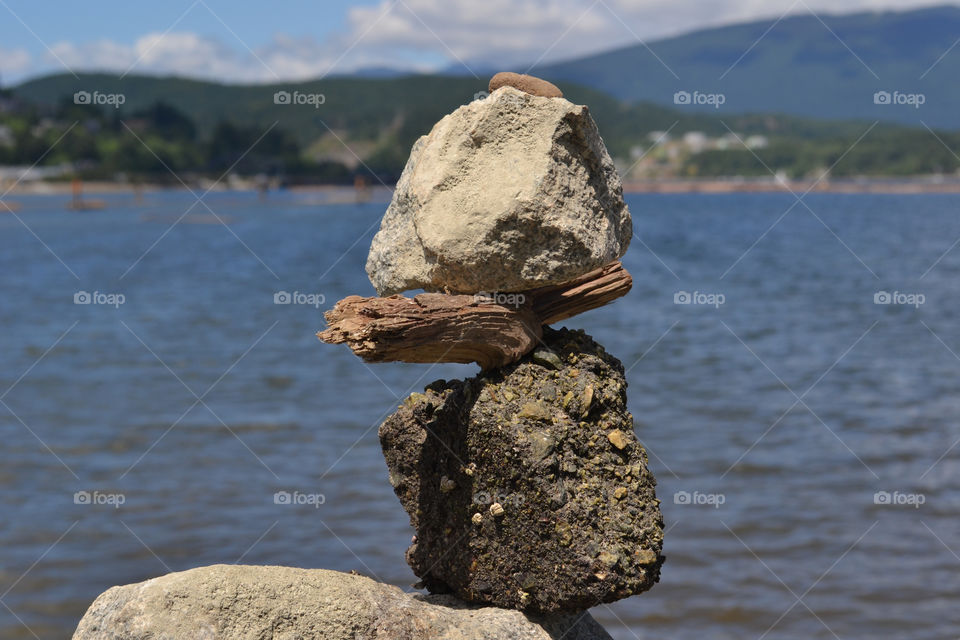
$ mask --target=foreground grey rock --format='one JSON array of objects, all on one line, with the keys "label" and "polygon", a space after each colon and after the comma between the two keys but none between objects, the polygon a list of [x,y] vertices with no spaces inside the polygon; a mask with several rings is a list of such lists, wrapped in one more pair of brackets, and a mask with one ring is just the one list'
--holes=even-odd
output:
[{"label": "foreground grey rock", "polygon": [[544,329],[544,347],[507,367],[463,381],[439,381],[407,399],[380,427],[380,438],[394,488],[417,533],[407,553],[407,561],[431,592],[452,592],[462,600],[540,612],[581,610],[643,592],[659,580],[664,526],[645,452],[634,436],[632,417],[626,409],[626,385],[622,364],[581,331]]},{"label": "foreground grey rock", "polygon": [[325,570],[307,570],[281,567],[217,565],[167,575],[138,584],[114,587],[98,597],[81,621],[73,640],[339,640],[548,640],[562,637],[566,640],[610,640],[610,636],[589,615],[527,616],[519,612],[489,607],[468,606],[449,596],[425,596],[408,593],[361,576]]},{"label": "foreground grey rock", "polygon": [[538,97],[505,85],[486,98],[461,107],[438,122],[429,134],[417,140],[368,255],[366,270],[380,296],[416,289],[472,294],[483,291],[514,292],[567,281],[618,259],[627,251],[632,231],[631,216],[623,200],[621,182],[587,107],[559,98]]}]

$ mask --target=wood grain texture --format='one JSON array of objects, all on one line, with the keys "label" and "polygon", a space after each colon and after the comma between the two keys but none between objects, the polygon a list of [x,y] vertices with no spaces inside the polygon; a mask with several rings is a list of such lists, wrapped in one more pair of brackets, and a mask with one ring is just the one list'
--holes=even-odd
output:
[{"label": "wood grain texture", "polygon": [[476,362],[484,369],[500,367],[515,361],[535,348],[542,336],[542,327],[604,305],[626,294],[632,286],[632,278],[618,261],[566,283],[504,296],[459,295],[427,293],[410,298],[398,295],[383,298],[350,296],[338,302],[333,309],[325,313],[328,328],[316,335],[321,341],[332,344],[346,343],[356,355],[368,362],[399,361],[417,363],[449,362],[454,363]]}]

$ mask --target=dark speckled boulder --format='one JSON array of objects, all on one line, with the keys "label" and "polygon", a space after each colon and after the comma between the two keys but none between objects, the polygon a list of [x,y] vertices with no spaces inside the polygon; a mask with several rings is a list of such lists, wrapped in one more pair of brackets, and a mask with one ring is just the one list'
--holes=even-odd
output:
[{"label": "dark speckled boulder", "polygon": [[543,347],[513,365],[466,380],[432,383],[423,394],[415,393],[380,427],[380,438],[394,487],[417,533],[406,557],[412,568],[431,592],[451,592],[463,600],[537,612],[580,610],[643,592],[659,580],[663,525],[646,454],[634,436],[632,417],[626,409],[626,385],[622,365],[583,332],[547,329]]}]

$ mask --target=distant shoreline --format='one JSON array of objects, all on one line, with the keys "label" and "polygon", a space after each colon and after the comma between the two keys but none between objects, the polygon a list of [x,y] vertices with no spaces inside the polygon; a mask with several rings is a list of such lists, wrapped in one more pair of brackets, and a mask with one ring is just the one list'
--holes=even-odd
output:
[{"label": "distant shoreline", "polygon": [[728,178],[706,179],[667,179],[624,182],[624,193],[707,193],[712,194],[735,193],[795,193],[800,194],[808,192],[848,194],[903,194],[960,193],[960,179],[953,178],[943,179],[924,177],[897,179],[859,178],[829,181],[801,180],[778,181],[771,179],[744,179]]},{"label": "distant shoreline", "polygon": [[[624,181],[624,193],[637,194],[670,194],[693,193],[713,194],[736,193],[792,193],[879,194],[949,194],[960,193],[960,178],[944,178],[923,176],[907,178],[858,178],[820,181],[808,180],[779,181],[772,179],[714,178],[708,179],[665,179]],[[135,187],[128,183],[105,181],[92,181],[83,183],[83,196],[187,191],[185,187],[159,184],[142,184]],[[34,181],[16,185],[6,196],[7,201],[17,196],[40,195],[71,196],[72,188],[69,182]],[[342,194],[354,193],[354,187],[342,185],[306,185],[289,187],[283,190],[293,193]],[[256,191],[251,187],[224,186],[215,188],[212,192]],[[206,188],[200,185],[190,185],[195,191],[204,192]],[[376,191],[385,190],[382,185],[371,187]]]},{"label": "distant shoreline", "polygon": [[[83,181],[82,186],[82,195],[106,195],[117,194],[126,195],[139,193],[174,192],[187,191],[187,187],[180,185],[145,183],[134,185],[127,183],[108,181]],[[8,195],[72,195],[73,189],[71,182],[65,181],[32,181],[20,183],[10,190]],[[287,187],[282,190],[297,193],[333,193],[349,191],[354,192],[354,186],[332,184],[330,185],[312,185]],[[245,191],[257,192],[257,188],[251,184],[237,186],[224,184],[210,188],[210,193],[219,193]],[[207,192],[209,185],[204,184],[188,184],[189,188],[199,193]],[[383,188],[381,184],[369,187],[378,190]],[[274,193],[277,189],[270,189]]]}]

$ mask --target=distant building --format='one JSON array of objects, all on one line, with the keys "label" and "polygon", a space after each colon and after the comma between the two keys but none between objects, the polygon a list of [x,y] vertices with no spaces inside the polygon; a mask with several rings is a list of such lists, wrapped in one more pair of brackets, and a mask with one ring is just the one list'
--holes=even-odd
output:
[{"label": "distant building", "polygon": [[683,142],[687,147],[690,152],[695,154],[700,153],[708,148],[709,139],[705,133],[698,131],[690,131],[683,135]]},{"label": "distant building", "polygon": [[750,149],[761,149],[765,148],[769,145],[769,141],[767,137],[762,135],[752,135],[745,139],[746,146]]},{"label": "distant building", "polygon": [[731,132],[724,135],[717,140],[715,147],[716,149],[723,150],[742,148],[743,144],[739,135],[735,133]]}]

